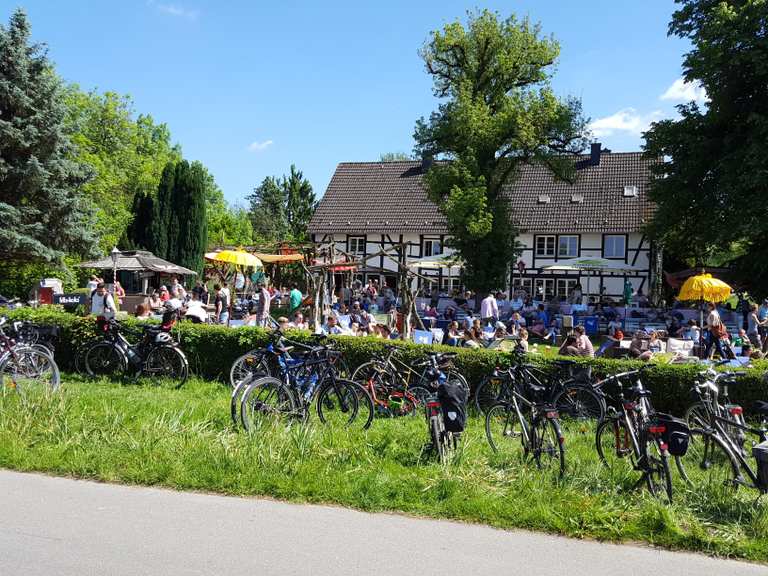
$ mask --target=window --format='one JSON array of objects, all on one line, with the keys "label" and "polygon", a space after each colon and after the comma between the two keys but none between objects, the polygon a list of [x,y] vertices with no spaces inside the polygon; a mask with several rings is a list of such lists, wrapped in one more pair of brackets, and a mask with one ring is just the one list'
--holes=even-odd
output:
[{"label": "window", "polygon": [[578,236],[559,236],[558,241],[558,257],[572,258],[578,256]]},{"label": "window", "polygon": [[449,294],[458,289],[460,285],[460,277],[443,277],[441,283],[440,287],[441,291]]},{"label": "window", "polygon": [[577,279],[557,279],[556,294],[559,297],[563,297],[567,298],[577,283]]},{"label": "window", "polygon": [[530,278],[516,278],[513,282],[513,295],[520,290],[524,291],[526,295],[532,295],[532,290],[533,280]]},{"label": "window", "polygon": [[423,249],[423,256],[427,257],[439,255],[442,253],[440,240],[434,239],[428,239],[424,240]]},{"label": "window", "polygon": [[535,243],[535,253],[537,257],[555,257],[555,246],[556,236],[537,236]]},{"label": "window", "polygon": [[365,254],[366,240],[365,236],[355,237],[350,236],[348,239],[348,247],[347,252],[354,254]]},{"label": "window", "polygon": [[607,258],[624,259],[626,255],[626,236],[622,235],[604,235],[604,245],[603,256]]},{"label": "window", "polygon": [[554,296],[555,283],[554,279],[537,278],[534,283],[535,289],[534,299],[540,301],[545,300],[549,300]]}]

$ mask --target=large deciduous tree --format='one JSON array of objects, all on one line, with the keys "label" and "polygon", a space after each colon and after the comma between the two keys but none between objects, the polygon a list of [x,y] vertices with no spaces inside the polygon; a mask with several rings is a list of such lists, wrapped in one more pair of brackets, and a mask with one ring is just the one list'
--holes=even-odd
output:
[{"label": "large deciduous tree", "polygon": [[539,26],[512,16],[503,21],[494,12],[469,13],[466,25],[456,21],[433,33],[420,52],[428,72],[433,78],[435,95],[443,101],[428,120],[420,119],[415,128],[416,153],[426,156],[441,155],[451,162],[436,162],[425,177],[429,195],[439,206],[446,217],[452,245],[465,261],[466,284],[476,290],[485,291],[506,285],[508,265],[516,256],[516,233],[502,189],[524,162],[542,162],[560,177],[569,177],[574,169],[570,155],[583,149],[585,124],[578,100],[557,98],[549,85],[550,72],[559,54],[559,45],[551,38],[541,36]]},{"label": "large deciduous tree", "polygon": [[745,253],[736,263],[746,282],[757,292],[765,293],[768,280],[766,237],[768,230],[768,68],[768,3],[764,0],[677,0],[678,5],[669,27],[669,34],[689,40],[693,46],[683,60],[684,80],[703,86],[709,99],[705,105],[690,103],[679,106],[680,119],[657,121],[646,134],[648,154],[666,159],[656,168],[659,176],[654,182],[650,195],[658,207],[650,230],[670,251],[696,265],[707,265],[722,259],[722,253]]},{"label": "large deciduous tree", "polygon": [[311,185],[302,172],[296,169],[295,165],[291,165],[290,174],[282,179],[281,184],[284,190],[286,199],[286,219],[289,233],[294,241],[303,241],[307,239],[307,227],[316,207],[316,199]]},{"label": "large deciduous tree", "polygon": [[19,9],[11,17],[7,27],[0,26],[0,223],[0,261],[58,261],[68,252],[84,255],[92,253],[96,240],[93,229],[91,213],[84,200],[82,188],[93,175],[87,166],[73,159],[76,153],[65,125],[66,109],[62,84],[54,71],[43,46],[30,43],[30,26],[23,10]]}]

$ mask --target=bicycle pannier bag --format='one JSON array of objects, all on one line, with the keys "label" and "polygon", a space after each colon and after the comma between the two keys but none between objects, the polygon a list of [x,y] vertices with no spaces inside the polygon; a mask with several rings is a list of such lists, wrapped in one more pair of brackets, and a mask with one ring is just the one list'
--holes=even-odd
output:
[{"label": "bicycle pannier bag", "polygon": [[450,432],[462,432],[466,426],[467,406],[467,394],[465,388],[459,383],[455,381],[449,380],[438,386],[438,397],[440,401],[442,409],[445,429]]},{"label": "bicycle pannier bag", "polygon": [[757,468],[758,484],[762,492],[768,492],[768,440],[753,446],[752,452],[757,464]]},{"label": "bicycle pannier bag", "polygon": [[682,456],[686,454],[688,448],[690,431],[688,424],[683,420],[674,417],[668,414],[658,413],[656,416],[658,424],[665,426],[665,431],[662,435],[663,440],[667,444],[670,455],[675,456]]}]

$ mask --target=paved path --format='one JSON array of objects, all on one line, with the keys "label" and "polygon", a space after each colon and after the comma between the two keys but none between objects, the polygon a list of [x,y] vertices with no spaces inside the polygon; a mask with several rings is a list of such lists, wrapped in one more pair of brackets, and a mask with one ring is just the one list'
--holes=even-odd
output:
[{"label": "paved path", "polygon": [[404,576],[505,574],[572,576],[687,575],[767,575],[768,567],[632,546],[618,546],[518,531],[501,531],[482,526],[408,518],[394,515],[363,513],[335,507],[297,505],[265,500],[237,498],[112,485],[0,471],[0,575],[54,575],[58,576],[119,575],[294,575],[332,576],[377,574]]}]

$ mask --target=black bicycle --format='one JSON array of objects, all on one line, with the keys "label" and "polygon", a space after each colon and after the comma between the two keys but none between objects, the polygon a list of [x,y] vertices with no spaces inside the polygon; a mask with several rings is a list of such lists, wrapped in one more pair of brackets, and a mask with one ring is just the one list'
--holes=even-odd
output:
[{"label": "black bicycle", "polygon": [[[650,392],[644,388],[640,376],[647,367],[641,369],[612,375],[602,381],[602,386],[613,382],[618,388],[618,409],[610,405],[603,421],[598,425],[595,438],[596,449],[601,462],[613,472],[622,474],[635,471],[642,473],[634,485],[635,489],[645,484],[652,495],[672,501],[672,483],[669,462],[669,437],[673,433],[676,420],[667,415],[655,413],[650,402]],[[625,396],[623,380],[636,379]],[[675,436],[675,448],[682,451],[681,439]]]},{"label": "black bicycle", "polygon": [[[758,425],[750,425],[745,421],[741,406],[731,403],[728,397],[728,387],[736,385],[745,372],[716,372],[709,370],[702,374],[703,380],[696,383],[693,389],[699,400],[687,412],[691,429],[691,437],[687,452],[675,459],[681,475],[687,482],[717,487],[732,487],[745,486],[756,489],[763,494],[768,492],[768,402],[760,401],[755,404],[754,411],[760,420]],[[749,447],[755,460],[755,468],[749,463]]]},{"label": "black bicycle", "polygon": [[545,386],[522,380],[510,389],[510,399],[495,403],[487,410],[485,418],[486,437],[492,450],[507,459],[525,460],[532,458],[539,469],[556,469],[560,477],[564,474],[566,469],[565,440],[560,424],[558,410],[551,400],[552,391]]},{"label": "black bicycle", "polygon": [[581,369],[576,362],[569,360],[558,360],[554,362],[559,371],[552,377],[538,366],[526,362],[526,355],[514,354],[511,366],[506,369],[497,368],[479,384],[474,397],[474,405],[479,412],[484,412],[497,403],[511,400],[517,383],[545,389],[549,394],[548,401],[556,407],[561,419],[588,420],[602,420],[606,410],[606,399],[601,387],[592,383],[588,369]]}]

